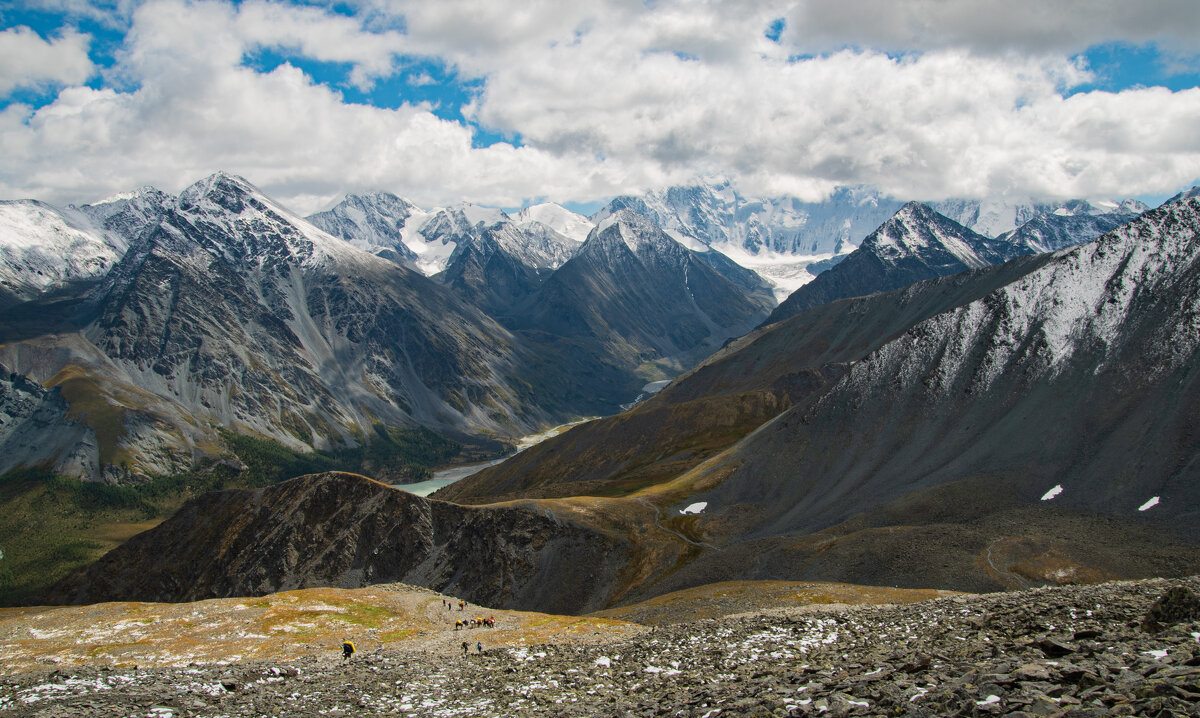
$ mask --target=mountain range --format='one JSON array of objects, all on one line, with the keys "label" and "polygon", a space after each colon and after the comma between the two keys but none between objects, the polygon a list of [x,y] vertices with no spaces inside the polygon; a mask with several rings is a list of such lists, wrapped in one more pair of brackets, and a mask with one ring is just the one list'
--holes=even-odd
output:
[{"label": "mountain range", "polygon": [[1068,203],[1047,214],[1037,214],[1020,226],[994,238],[982,235],[934,210],[930,205],[912,202],[905,205],[863,240],[859,247],[837,264],[791,294],[772,313],[767,322],[774,322],[813,307],[839,299],[895,289],[923,280],[1004,262],[1017,256],[1048,252],[1088,241],[1135,218],[1147,207],[1131,200],[1116,206],[1097,207],[1082,200]]},{"label": "mountain range", "polygon": [[[354,196],[315,220],[341,233],[339,238],[290,213],[241,178],[219,172],[174,196],[149,188],[93,205],[60,210],[35,202],[9,202],[2,213],[7,305],[0,317],[0,370],[14,376],[9,420],[0,426],[1,470],[48,462],[55,472],[111,481],[175,473],[228,452],[221,430],[266,437],[298,451],[360,446],[373,440],[378,426],[421,426],[450,436],[517,437],[582,415],[613,413],[648,381],[669,377],[764,319],[774,303],[761,281],[731,262],[717,263],[733,281],[664,234],[618,258],[607,234],[579,242],[580,223],[562,208],[538,207],[516,222],[501,212],[467,205],[425,213],[393,195]],[[632,308],[650,297],[663,316],[642,318]],[[25,376],[48,391],[37,396],[16,388]],[[26,439],[37,426],[62,426],[39,442]],[[403,243],[414,219],[423,215],[413,247]],[[425,261],[442,262],[432,277],[419,270]],[[576,234],[569,239],[550,224]]]},{"label": "mountain range", "polygon": [[[604,548],[585,559],[601,584],[578,580],[558,556],[534,558],[510,585],[570,586],[570,606],[624,603],[719,580],[771,578],[979,590],[1197,572],[1197,514],[1197,318],[1200,314],[1200,198],[1183,198],[1146,213],[1089,243],[992,265],[987,243],[961,233],[926,207],[911,205],[869,244],[876,251],[941,247],[972,269],[885,292],[824,303],[735,339],[648,401],[619,415],[583,425],[450,487],[434,497],[493,504],[474,509],[487,515],[510,509],[509,527],[543,516],[549,533],[512,530],[496,553],[532,555],[560,534]],[[294,528],[266,533],[230,519],[245,512],[193,509],[108,555],[102,567],[67,578],[53,594],[86,601],[176,595],[190,585],[217,585],[245,573],[219,548],[193,553],[191,546],[237,546],[236,556],[319,557],[332,545]],[[608,216],[570,263],[597,253],[620,265],[671,238],[631,212]],[[380,559],[347,555],[340,585],[419,578],[432,588],[487,592],[486,584],[460,572],[425,575],[401,555],[394,570],[370,572]],[[355,494],[358,478],[298,479],[286,489],[307,506],[338,506]],[[421,518],[390,510],[346,520],[347,527],[374,526],[381,535]],[[219,499],[227,506],[248,506],[261,500],[245,492]],[[287,581],[327,581],[332,574],[313,569]],[[155,594],[166,566],[175,589]],[[691,280],[692,256],[676,254]],[[305,522],[306,508],[283,523]],[[586,316],[572,329],[591,329]]]}]

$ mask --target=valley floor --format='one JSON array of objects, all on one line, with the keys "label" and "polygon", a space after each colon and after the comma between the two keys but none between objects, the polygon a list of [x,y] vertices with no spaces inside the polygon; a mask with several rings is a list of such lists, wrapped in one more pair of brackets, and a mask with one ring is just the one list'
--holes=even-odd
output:
[{"label": "valley floor", "polygon": [[494,646],[486,629],[450,633],[454,644],[470,643],[468,656],[452,646],[428,645],[417,651],[382,647],[343,663],[334,649],[293,659],[150,668],[88,666],[11,672],[0,678],[0,714],[19,716],[224,716],[393,715],[438,716],[497,715],[628,716],[845,715],[1200,715],[1200,605],[1184,601],[1158,628],[1142,626],[1149,608],[1173,586],[1200,591],[1200,578],[1159,580],[1042,589],[977,596],[953,596],[899,606],[837,606],[777,609],[769,613],[667,625],[626,636],[600,628],[554,644]]}]

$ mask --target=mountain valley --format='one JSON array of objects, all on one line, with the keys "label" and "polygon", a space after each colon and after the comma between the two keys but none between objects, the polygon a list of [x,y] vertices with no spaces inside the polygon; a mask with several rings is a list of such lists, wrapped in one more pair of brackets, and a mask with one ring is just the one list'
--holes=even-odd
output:
[{"label": "mountain valley", "polygon": [[[1183,198],[1137,217],[1134,203],[1048,205],[997,237],[981,235],[921,203],[902,204],[856,246],[838,240],[826,250],[842,259],[775,309],[770,284],[713,248],[728,246],[739,197],[683,191],[666,204],[623,198],[586,221],[553,204],[516,215],[465,205],[428,211],[392,195],[351,195],[330,211],[301,221],[239,178],[219,173],[173,197],[150,189],[65,213],[98,237],[127,236],[129,249],[107,273],[73,279],[5,311],[0,359],[7,370],[0,434],[9,472],[33,465],[118,484],[103,493],[15,473],[8,496],[69,505],[126,507],[104,520],[152,529],[127,540],[91,544],[52,565],[79,569],[39,596],[56,604],[124,600],[187,601],[322,586],[359,587],[400,580],[499,607],[574,613],[611,608],[725,580],[795,580],[990,591],[1053,583],[1196,573],[1189,455],[1193,343],[1175,339],[1194,315],[1197,201]],[[494,456],[518,436],[586,415],[603,415],[420,499],[344,470],[392,483],[410,482],[435,465]],[[802,231],[796,204],[754,215]],[[617,414],[649,381],[673,378],[665,389]],[[997,209],[975,204],[977,226],[997,224]],[[781,234],[754,249],[795,251]],[[879,201],[834,199],[879,212]],[[1120,227],[1092,244],[1077,244],[1113,226]],[[683,213],[685,200],[710,210]]]}]

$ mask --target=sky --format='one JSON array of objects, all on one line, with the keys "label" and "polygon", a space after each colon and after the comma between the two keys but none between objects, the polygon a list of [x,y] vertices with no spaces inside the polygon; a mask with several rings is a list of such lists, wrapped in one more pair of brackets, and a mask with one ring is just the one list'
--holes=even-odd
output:
[{"label": "sky", "polygon": [[149,184],[172,193],[218,170],[238,173],[301,214],[324,209],[348,192],[390,191],[430,208],[464,201],[509,208],[550,200],[587,210],[617,194],[701,181],[729,181],[746,196],[793,196],[817,202],[839,185],[868,185],[898,199],[1165,197],[1200,180],[1200,3],[1193,0],[759,0],[370,0],[281,2],[258,0],[0,0],[0,198],[35,198],[57,204],[89,202]]}]

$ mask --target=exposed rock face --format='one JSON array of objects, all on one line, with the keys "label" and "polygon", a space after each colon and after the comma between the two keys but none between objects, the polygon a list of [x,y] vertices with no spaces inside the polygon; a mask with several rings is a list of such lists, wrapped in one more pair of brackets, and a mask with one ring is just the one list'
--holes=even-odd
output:
[{"label": "exposed rock face", "polygon": [[[560,398],[584,395],[562,361],[546,369],[547,353],[530,348],[478,309],[431,279],[359,250],[294,217],[241,179],[220,173],[190,187],[177,199],[152,190],[79,210],[110,231],[131,232],[131,248],[84,301],[26,303],[8,314],[0,358],[14,371],[51,386],[61,386],[68,403],[94,407],[75,411],[93,431],[100,427],[100,466],[126,462],[142,473],[168,473],[188,467],[197,455],[220,450],[212,425],[257,432],[300,450],[356,444],[371,435],[373,423],[426,426],[441,431],[518,435],[597,407]],[[596,392],[608,408],[627,397]]]},{"label": "exposed rock face", "polygon": [[530,296],[548,275],[571,257],[580,245],[557,234],[544,225],[535,222],[529,229],[519,228],[517,224],[507,219],[489,225],[483,222],[469,226],[460,211],[453,215],[459,219],[447,229],[456,245],[446,268],[437,278],[469,302],[491,315],[502,319],[512,313],[514,305]]},{"label": "exposed rock face", "polygon": [[[1197,439],[1196,316],[1200,314],[1200,199],[1165,205],[1093,243],[922,283],[900,291],[828,304],[738,340],[630,414],[580,427],[446,491],[448,495],[479,502],[490,495],[584,491],[621,495],[670,478],[656,493],[664,512],[695,544],[697,557],[634,599],[736,576],[985,590],[1050,582],[1092,581],[1114,576],[1179,575],[1196,571]],[[756,391],[791,397],[792,406],[722,453],[713,450],[723,405],[735,405]],[[774,392],[831,365],[849,365],[844,374],[789,395]],[[677,511],[696,502],[707,504],[702,514],[682,519]],[[684,424],[679,437],[661,428],[675,419]]]},{"label": "exposed rock face", "polygon": [[62,474],[96,478],[100,476],[99,455],[95,433],[86,425],[68,416],[69,407],[57,389],[49,390],[21,375],[9,372],[0,364],[0,424],[0,475],[20,466],[48,464],[53,470]]},{"label": "exposed rock face", "polygon": [[138,536],[53,587],[45,598],[51,603],[90,603],[113,600],[185,601],[224,596],[256,595],[311,586],[359,587],[375,583],[401,581],[464,597],[476,604],[571,613],[601,608],[618,582],[613,578],[629,559],[629,545],[609,535],[528,504],[474,508],[421,498],[357,475],[330,473],[300,477],[265,489],[215,492],[191,501],[168,521]]},{"label": "exposed rock face", "polygon": [[1200,597],[1192,590],[1184,586],[1177,586],[1170,589],[1153,604],[1144,616],[1141,624],[1143,630],[1156,633],[1171,625],[1182,623],[1194,623],[1200,620]]},{"label": "exposed rock face", "polygon": [[[446,715],[691,716],[832,716],[1042,716],[1193,715],[1200,690],[1200,623],[1180,623],[1154,635],[1137,629],[1138,618],[1172,583],[1158,580],[940,599],[903,606],[800,608],[668,626],[630,640],[593,645],[570,642],[517,648],[493,648],[486,630],[470,633],[471,655],[414,653],[392,644],[338,666],[333,644],[328,656],[288,662],[147,669],[69,668],[0,678],[0,701],[30,715],[93,717],[145,713],[148,706],[188,715],[308,715],[343,712],[384,715],[421,709]],[[1192,591],[1200,586],[1194,577],[1184,584]]]}]

